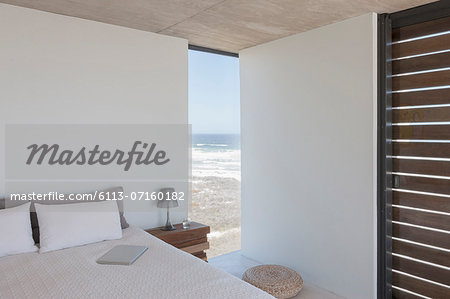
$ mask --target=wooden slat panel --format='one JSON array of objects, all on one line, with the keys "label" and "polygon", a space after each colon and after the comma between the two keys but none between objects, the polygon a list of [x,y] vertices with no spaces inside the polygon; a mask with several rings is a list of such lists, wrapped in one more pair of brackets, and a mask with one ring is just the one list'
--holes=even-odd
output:
[{"label": "wooden slat panel", "polygon": [[421,71],[426,70],[430,70],[439,68],[450,67],[450,52],[446,52],[442,53],[411,58],[406,59],[396,60],[392,62],[392,74],[400,74],[404,73]]},{"label": "wooden slat panel", "polygon": [[392,252],[432,263],[437,264],[448,267],[450,267],[450,252],[445,251],[431,248],[397,240],[392,240]]},{"label": "wooden slat panel", "polygon": [[410,274],[412,275],[430,280],[450,286],[450,271],[445,269],[425,264],[404,258],[396,256],[392,256],[393,269]]},{"label": "wooden slat panel", "polygon": [[399,186],[396,188],[416,191],[420,191],[434,193],[450,195],[450,180],[433,178],[407,176],[399,175]]},{"label": "wooden slat panel", "polygon": [[408,106],[425,105],[446,104],[450,104],[450,88],[442,89],[419,91],[412,92],[392,93],[392,107]]},{"label": "wooden slat panel", "polygon": [[392,289],[392,298],[395,299],[422,299],[422,297],[413,295],[413,294],[408,293],[401,290],[396,289]]},{"label": "wooden slat panel", "polygon": [[[447,215],[431,213],[414,210],[396,207],[392,207],[392,220],[401,222],[439,229],[446,230],[450,231],[450,216]],[[446,237],[450,239],[450,235]]]},{"label": "wooden slat panel", "polygon": [[395,91],[400,90],[420,88],[441,86],[450,85],[450,70],[446,70],[444,71],[437,71],[412,75],[408,75],[395,77],[392,78],[392,90]]},{"label": "wooden slat panel", "polygon": [[394,237],[400,238],[416,242],[434,246],[444,248],[450,250],[450,239],[448,233],[433,231],[429,230],[410,226],[393,223],[392,226],[392,232]]},{"label": "wooden slat panel", "polygon": [[392,126],[392,133],[393,139],[417,139],[440,140],[450,140],[450,125],[419,125],[415,126]]},{"label": "wooden slat panel", "polygon": [[429,283],[429,282],[414,278],[397,272],[392,272],[392,284],[401,288],[409,290],[415,293],[419,294],[433,298],[439,299],[450,298],[450,289],[441,286],[436,284]]},{"label": "wooden slat panel", "polygon": [[397,58],[415,55],[424,53],[428,53],[437,51],[446,50],[450,48],[450,34],[443,35],[422,39],[417,40],[413,41],[400,43],[392,45],[392,58]]},{"label": "wooden slat panel", "polygon": [[442,18],[426,22],[424,22],[408,26],[398,28],[392,30],[392,41],[394,42],[414,38],[427,35],[433,34],[450,30],[450,17],[445,17],[447,18]]},{"label": "wooden slat panel", "polygon": [[398,156],[408,156],[427,157],[450,158],[450,143],[417,143],[393,142],[393,155]]},{"label": "wooden slat panel", "polygon": [[[392,58],[398,58],[450,49],[450,34],[394,44],[392,48]],[[450,85],[450,71],[446,70],[410,75],[392,77],[392,87],[393,91]],[[394,75],[399,74],[444,68],[450,66],[450,52],[449,52],[392,61],[392,70]],[[427,227],[450,231],[450,216],[396,207],[392,207],[392,220]],[[392,256],[393,269],[408,273],[450,286],[450,271],[445,269],[398,257]],[[413,258],[449,267],[450,263],[450,256],[449,252],[397,240],[392,240],[393,253],[409,256]],[[450,107],[392,110],[392,123],[433,122],[446,122],[450,120]],[[446,176],[450,176],[450,162],[398,159],[393,158],[392,162],[393,172],[399,172]],[[444,248],[450,248],[450,234],[411,227],[403,225],[393,224],[393,234],[405,239]],[[431,196],[393,191],[393,204],[440,211],[450,211],[450,201],[446,197]],[[450,126],[441,126],[393,126],[393,139],[403,139],[450,140]],[[450,100],[448,90],[440,90],[400,93],[392,93],[393,106],[447,104]],[[448,298],[449,289],[393,272],[393,285],[433,298]],[[393,31],[393,42],[448,30],[450,29],[450,17],[405,27]],[[404,189],[437,193],[450,194],[450,181],[446,180],[406,176],[399,176],[399,188]],[[437,154],[431,150],[436,147],[440,150],[439,154],[448,155],[449,146],[432,144],[411,144],[393,143],[393,154],[405,156],[399,152],[422,151],[422,154],[433,157]],[[415,298],[415,296],[393,288],[393,298]]]},{"label": "wooden slat panel", "polygon": [[394,172],[398,172],[418,174],[434,175],[443,176],[450,176],[450,161],[437,161],[419,160],[397,159],[393,158],[392,161],[392,169]]},{"label": "wooden slat panel", "polygon": [[392,203],[396,205],[400,205],[412,207],[416,208],[432,210],[450,213],[450,198],[446,197],[435,196],[405,192],[402,192],[394,190],[392,194]]},{"label": "wooden slat panel", "polygon": [[406,109],[396,109],[392,110],[392,123],[399,123],[406,122],[410,123],[417,122],[443,122],[450,121],[450,107],[437,107],[433,108],[428,108]]}]

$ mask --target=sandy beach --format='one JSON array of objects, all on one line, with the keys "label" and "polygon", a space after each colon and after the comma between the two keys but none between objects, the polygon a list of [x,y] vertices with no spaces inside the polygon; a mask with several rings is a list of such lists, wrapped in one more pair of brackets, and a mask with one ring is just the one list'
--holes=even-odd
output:
[{"label": "sandy beach", "polygon": [[241,249],[241,207],[240,209],[241,198],[240,181],[235,178],[209,176],[201,177],[194,175],[192,185],[192,206],[190,214],[190,218],[194,221],[209,225],[212,229],[209,235],[210,249],[206,251],[209,258],[237,250]]}]

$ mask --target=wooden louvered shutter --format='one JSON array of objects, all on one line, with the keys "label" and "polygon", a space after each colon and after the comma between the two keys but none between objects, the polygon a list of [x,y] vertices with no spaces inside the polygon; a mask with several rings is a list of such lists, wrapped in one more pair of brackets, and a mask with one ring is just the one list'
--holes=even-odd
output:
[{"label": "wooden louvered shutter", "polygon": [[450,298],[450,16],[430,21],[398,28],[392,29],[392,194],[392,290],[394,298]]}]

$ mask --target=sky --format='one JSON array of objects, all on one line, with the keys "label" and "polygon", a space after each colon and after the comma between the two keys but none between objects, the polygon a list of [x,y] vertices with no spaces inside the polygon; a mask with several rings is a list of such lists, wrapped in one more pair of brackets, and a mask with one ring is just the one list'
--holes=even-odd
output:
[{"label": "sky", "polygon": [[240,134],[240,100],[239,77],[239,59],[237,58],[203,52],[190,50],[189,51],[189,122],[192,125],[192,134]]}]

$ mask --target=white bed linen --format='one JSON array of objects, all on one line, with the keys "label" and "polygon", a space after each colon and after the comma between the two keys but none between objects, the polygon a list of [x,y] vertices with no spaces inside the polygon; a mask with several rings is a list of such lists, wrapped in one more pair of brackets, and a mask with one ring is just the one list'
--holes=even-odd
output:
[{"label": "white bed linen", "polygon": [[[123,238],[119,240],[107,241],[45,253],[28,253],[0,258],[0,298],[180,298],[218,298],[273,298],[273,297],[229,274],[217,269],[195,257],[171,246],[148,234],[139,228],[131,226],[123,231]],[[106,265],[98,265],[96,260],[117,244],[143,245],[149,248],[132,266]]]}]

